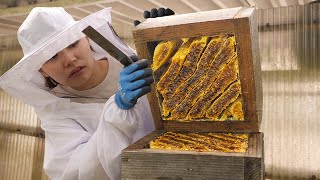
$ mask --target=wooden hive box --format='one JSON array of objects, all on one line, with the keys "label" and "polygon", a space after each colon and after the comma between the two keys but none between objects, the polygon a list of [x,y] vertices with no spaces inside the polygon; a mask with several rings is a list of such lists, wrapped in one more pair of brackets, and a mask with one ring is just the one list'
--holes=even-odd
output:
[{"label": "wooden hive box", "polygon": [[[255,10],[254,8],[234,8],[228,9],[211,11],[148,19],[136,27],[133,32],[134,40],[139,57],[149,59],[152,65],[155,82],[148,96],[156,128],[155,131],[123,150],[122,155],[122,179],[129,179],[264,179],[264,157],[263,134],[258,130],[261,122],[262,100],[262,90],[258,49],[258,39]],[[239,151],[229,142],[240,142],[236,139],[246,133],[247,148],[243,151]],[[213,147],[222,148],[218,145],[226,144],[230,149],[220,151],[215,149],[207,151],[202,149],[213,146],[211,142],[218,142]],[[208,141],[203,139],[193,142],[194,136],[199,137],[209,137]],[[172,145],[171,141],[164,145],[164,140],[168,137],[177,144]],[[218,141],[209,139],[218,136]],[[163,145],[163,149],[153,149]],[[224,136],[232,136],[231,140]],[[187,139],[178,139],[182,137],[187,137]]]}]

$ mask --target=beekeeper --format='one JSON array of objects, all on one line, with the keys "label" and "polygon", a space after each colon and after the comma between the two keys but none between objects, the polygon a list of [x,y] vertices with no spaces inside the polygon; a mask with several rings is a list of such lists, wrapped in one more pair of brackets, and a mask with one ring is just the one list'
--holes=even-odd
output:
[{"label": "beekeeper", "polygon": [[111,8],[107,8],[90,15],[79,21],[75,21],[62,7],[37,7],[32,10],[17,32],[18,40],[23,50],[24,56],[20,61],[0,78],[0,87],[12,95],[34,107],[41,121],[41,126],[45,133],[45,147],[44,170],[51,179],[81,179],[85,180],[92,179],[120,179],[120,154],[123,149],[137,140],[154,130],[154,126],[148,101],[144,95],[148,93],[153,80],[151,70],[148,66],[147,60],[139,60],[129,66],[125,67],[83,34],[82,31],[89,25],[93,27],[127,55],[133,57],[134,53],[114,32],[110,25],[111,21],[110,12]]}]

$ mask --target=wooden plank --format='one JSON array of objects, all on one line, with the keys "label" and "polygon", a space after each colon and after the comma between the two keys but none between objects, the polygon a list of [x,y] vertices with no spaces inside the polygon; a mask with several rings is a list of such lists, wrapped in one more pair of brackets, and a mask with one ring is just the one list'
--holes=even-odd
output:
[{"label": "wooden plank", "polygon": [[21,24],[20,23],[13,20],[14,19],[1,18],[0,16],[0,23],[3,24],[7,24],[7,25],[19,27]]},{"label": "wooden plank", "polygon": [[250,134],[251,137],[250,137],[249,141],[247,154],[249,154],[251,149],[252,150],[256,152],[254,153],[260,158],[246,157],[245,160],[245,167],[244,171],[245,177],[246,180],[265,179],[265,175],[264,158],[264,146],[263,133],[253,133],[255,134]]},{"label": "wooden plank", "polygon": [[232,24],[232,19],[234,16],[241,8],[234,8],[223,11],[221,10],[216,10],[216,12],[211,11],[194,13],[163,17],[158,18],[154,19],[148,19],[136,27],[133,31],[133,36],[136,43],[140,41],[145,42],[161,40],[166,40],[179,38],[184,37],[192,37],[217,34],[217,32],[232,32],[235,28],[233,22]]},{"label": "wooden plank", "polygon": [[[18,22],[21,22],[22,25],[22,23],[26,18],[28,15],[29,14],[17,14],[10,16],[10,18],[11,18]],[[9,17],[5,17],[8,18],[9,18]]]},{"label": "wooden plank", "polygon": [[262,115],[262,100],[263,102],[262,88],[261,67],[259,57],[258,27],[256,23],[256,15],[252,8],[250,9],[244,9],[240,11],[235,17],[236,21],[235,22],[237,27],[243,27],[241,28],[237,28],[235,32],[238,45],[239,57],[239,73],[240,77],[243,100],[246,120],[253,121],[256,126],[251,129],[259,129],[261,123]]},{"label": "wooden plank", "polygon": [[40,4],[36,4],[20,6],[16,7],[8,8],[2,8],[0,12],[0,16],[13,14],[22,13],[28,13],[35,7],[39,7],[40,5],[43,7],[65,7],[72,6],[80,4],[89,3],[96,3],[96,0],[71,0],[73,1],[67,0],[60,0],[58,1],[53,1],[43,2]]},{"label": "wooden plank", "polygon": [[[127,16],[125,17],[135,19],[142,21],[143,19],[143,14],[139,11],[135,10],[137,9],[132,9],[132,8],[125,5],[120,2],[116,1],[112,1],[114,2],[101,2],[100,4],[106,7],[112,7],[112,11],[116,11],[120,13],[123,13],[123,16]],[[125,12],[130,12],[130,14],[128,13]]]},{"label": "wooden plank", "polygon": [[200,177],[203,179],[209,179],[213,177],[216,179],[225,179],[232,180],[230,179],[239,180],[244,179],[243,173],[244,165],[244,157],[223,157],[207,155],[174,154],[169,154],[155,153],[151,154],[139,153],[124,153],[122,159],[123,157],[122,166],[122,179],[191,179],[196,179]]},{"label": "wooden plank", "polygon": [[263,133],[250,133],[249,136],[248,144],[248,148],[245,156],[250,157],[263,157],[263,143],[264,145],[263,137]]},{"label": "wooden plank", "polygon": [[[225,20],[221,22],[216,21],[204,22],[199,22],[195,24],[186,24],[185,22],[181,24],[174,26],[153,27],[149,29],[146,31],[133,30],[133,34],[134,40],[137,44],[139,41],[146,42],[163,40],[168,40],[180,38],[185,37],[195,37],[207,35],[212,35],[219,34],[216,32],[232,32],[234,29],[234,25],[231,20]],[[170,19],[170,17],[160,17],[161,21],[164,21],[168,18]],[[163,22],[163,25],[167,23]]]},{"label": "wooden plank", "polygon": [[8,25],[6,24],[2,24],[0,21],[0,27],[1,29],[5,29],[11,31],[12,30],[13,31],[17,31],[19,27],[15,26]]},{"label": "wooden plank", "polygon": [[236,7],[240,7],[244,5],[240,2],[242,1],[236,0],[229,0],[227,1],[219,0],[224,3],[224,5],[228,8]]},{"label": "wooden plank", "polygon": [[247,18],[243,18],[247,12],[238,12],[238,14],[234,17],[238,20],[234,22],[238,27],[242,27],[237,29],[236,28],[235,34],[236,32],[236,39],[238,46],[237,48],[239,61],[239,74],[240,78],[243,101],[244,112],[246,119],[251,121],[255,118],[255,114],[251,111],[254,110],[254,99],[253,95],[255,91],[254,84],[249,82],[254,82],[253,79],[253,75],[252,70],[253,72],[252,56],[250,38],[250,31],[249,27],[250,25]]},{"label": "wooden plank", "polygon": [[244,159],[245,163],[244,167],[244,179],[247,180],[256,180],[265,179],[264,168],[264,161],[262,159],[249,157]]},{"label": "wooden plank", "polygon": [[122,154],[122,179],[193,179],[201,177],[203,179],[209,179],[213,177],[216,179],[260,179],[264,173],[263,164],[263,152],[263,133],[254,133],[250,134],[249,142],[248,153],[233,153],[211,152],[180,151],[160,150],[155,150],[146,148],[148,143],[164,132],[159,130],[153,132],[135,143],[124,150]]},{"label": "wooden plank", "polygon": [[154,83],[153,85],[152,83],[152,93],[150,93],[147,95],[149,102],[151,110],[153,116],[153,120],[155,125],[156,130],[163,129],[164,123],[162,120],[161,114],[158,102],[158,99],[155,93],[154,93],[156,88]]},{"label": "wooden plank", "polygon": [[[159,107],[158,100],[158,99],[155,93],[155,84],[152,84],[151,88],[151,93],[148,93],[147,95],[149,102],[154,122],[156,130],[163,129],[163,123]],[[148,52],[147,45],[148,44],[141,42],[135,42],[135,46],[138,54],[140,58],[150,59],[152,64],[152,56],[151,58]]]},{"label": "wooden plank", "polygon": [[71,7],[69,8],[65,8],[66,12],[67,12],[71,15],[82,19],[83,18],[89,15],[91,13],[89,13],[85,11],[80,10],[82,9],[78,9]]},{"label": "wooden plank", "polygon": [[[18,32],[14,29],[9,29],[5,26],[1,26],[3,27],[0,27],[0,35],[3,36],[2,38],[9,36],[16,35],[16,32]],[[3,46],[2,45],[0,48],[1,50],[5,48]]]},{"label": "wooden plank", "polygon": [[149,11],[153,8],[157,8],[157,9],[161,7],[149,1],[143,0],[126,0],[125,2],[132,5],[132,6],[136,6],[135,7],[140,9],[144,11],[144,10],[148,10]]},{"label": "wooden plank", "polygon": [[213,0],[203,0],[199,1],[187,0],[190,4],[192,4],[196,7],[202,11],[210,11],[220,9],[220,7],[216,5],[216,4],[211,1]]},{"label": "wooden plank", "polygon": [[253,22],[250,25],[251,46],[252,58],[254,71],[253,71],[255,90],[255,114],[257,115],[258,127],[260,130],[260,126],[262,122],[263,99],[262,75],[259,46],[259,42],[258,25],[258,17],[257,12],[255,12],[249,17],[249,21]]}]

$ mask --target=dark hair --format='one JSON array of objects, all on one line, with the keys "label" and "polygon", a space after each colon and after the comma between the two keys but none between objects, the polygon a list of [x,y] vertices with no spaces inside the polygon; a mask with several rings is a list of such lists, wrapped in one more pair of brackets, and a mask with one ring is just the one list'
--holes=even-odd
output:
[{"label": "dark hair", "polygon": [[46,80],[45,85],[45,86],[50,88],[51,89],[55,88],[59,83],[50,77],[45,77],[45,82]]}]

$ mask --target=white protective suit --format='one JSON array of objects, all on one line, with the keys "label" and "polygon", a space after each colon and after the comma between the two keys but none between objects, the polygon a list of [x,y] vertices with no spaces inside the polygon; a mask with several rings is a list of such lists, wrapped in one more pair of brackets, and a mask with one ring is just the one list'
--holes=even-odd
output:
[{"label": "white protective suit", "polygon": [[[127,110],[119,109],[115,103],[114,96],[106,97],[104,101],[98,102],[94,99],[85,101],[59,97],[54,94],[61,91],[61,87],[57,87],[52,90],[46,87],[44,79],[38,70],[44,62],[63,49],[80,38],[85,37],[81,30],[90,25],[98,31],[125,53],[129,56],[133,54],[132,50],[125,45],[113,32],[107,24],[111,23],[110,8],[105,9],[91,15],[77,22],[61,8],[34,8],[18,31],[18,38],[24,53],[24,57],[12,68],[0,78],[0,85],[5,91],[34,107],[41,121],[41,126],[45,132],[45,153],[44,168],[48,176],[52,179],[64,179],[68,180],[77,179],[85,180],[98,179],[120,179],[121,159],[120,154],[123,149],[137,140],[154,130],[154,126],[148,102],[145,96],[141,97],[134,108]],[[94,50],[93,55],[96,60],[106,56],[109,61],[109,68],[118,67],[118,62],[94,43],[90,41]],[[101,86],[108,88],[108,83],[111,79],[106,78]],[[107,76],[116,76],[114,71],[109,71]],[[109,93],[114,91],[114,84],[110,85]]]}]

